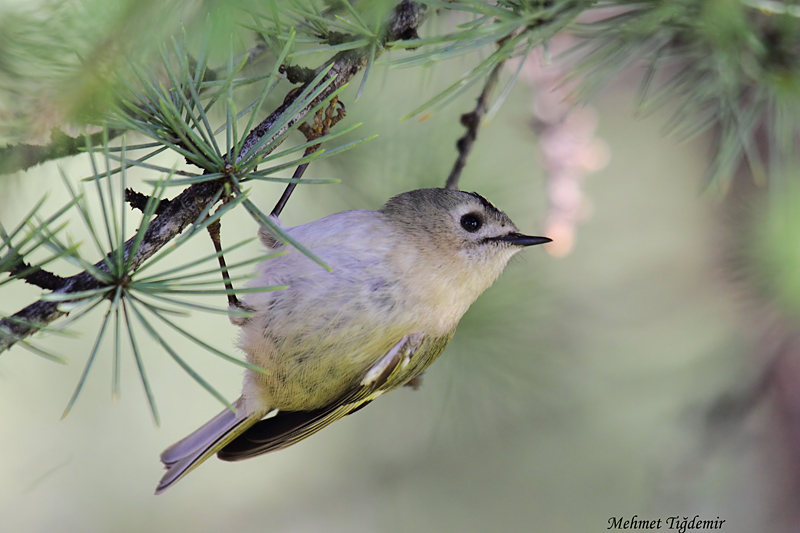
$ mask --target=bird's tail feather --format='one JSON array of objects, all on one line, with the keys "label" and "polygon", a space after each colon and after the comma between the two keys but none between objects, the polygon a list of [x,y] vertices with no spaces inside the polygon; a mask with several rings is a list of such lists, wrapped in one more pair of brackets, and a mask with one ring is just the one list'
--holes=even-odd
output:
[{"label": "bird's tail feather", "polygon": [[248,413],[244,407],[244,402],[241,397],[234,405],[236,412],[226,409],[188,436],[172,445],[163,452],[160,457],[167,470],[155,490],[155,494],[160,494],[181,479],[200,464],[218,451],[263,417],[264,413]]}]

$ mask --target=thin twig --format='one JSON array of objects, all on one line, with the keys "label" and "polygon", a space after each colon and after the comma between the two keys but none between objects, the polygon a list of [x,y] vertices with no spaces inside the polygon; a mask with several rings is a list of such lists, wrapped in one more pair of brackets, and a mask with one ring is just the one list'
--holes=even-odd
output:
[{"label": "thin twig", "polygon": [[[279,216],[284,208],[296,185],[296,183],[289,183],[287,186],[272,211],[270,216]],[[301,179],[309,163],[303,163],[297,167],[292,177],[294,179]],[[307,152],[313,147],[310,147],[305,151]]]},{"label": "thin twig", "polygon": [[496,84],[500,73],[505,63],[504,59],[496,65],[488,77],[482,91],[477,100],[477,104],[475,108],[472,112],[461,115],[460,121],[467,131],[456,143],[458,155],[450,174],[446,181],[445,188],[450,189],[457,189],[462,172],[477,136],[481,121],[488,108],[489,95]]},{"label": "thin twig", "polygon": [[[322,110],[318,110],[315,116],[314,125],[309,127],[307,123],[301,124],[298,129],[303,133],[309,142],[327,135],[332,127],[346,116],[346,107],[334,96],[325,112],[325,119],[322,118]],[[271,216],[278,217],[281,213],[298,183],[294,182],[288,184],[280,198],[271,212]],[[309,163],[303,163],[297,167],[292,177],[297,180],[301,179]],[[321,145],[321,143],[310,146],[304,151],[304,158],[317,151]],[[341,105],[336,114],[333,114],[338,104]]]},{"label": "thin twig", "polygon": [[229,306],[235,308],[241,308],[242,306],[234,292],[228,269],[223,254],[220,239],[221,221],[218,219],[211,224],[207,228],[216,252],[222,275],[224,285],[226,289]]}]

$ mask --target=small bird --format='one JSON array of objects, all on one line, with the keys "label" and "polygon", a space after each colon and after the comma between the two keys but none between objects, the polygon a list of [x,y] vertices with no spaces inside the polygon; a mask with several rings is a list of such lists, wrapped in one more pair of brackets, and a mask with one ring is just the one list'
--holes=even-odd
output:
[{"label": "small bird", "polygon": [[420,189],[394,196],[380,210],[354,210],[337,213],[287,230],[292,237],[312,251],[333,269],[327,272],[291,246],[284,245],[262,229],[259,236],[269,253],[285,249],[287,253],[262,263],[252,286],[289,286],[281,291],[251,293],[242,303],[251,312],[247,318],[231,318],[241,328],[239,344],[250,363],[260,366],[264,372],[246,370],[241,397],[233,405],[235,412],[227,408],[196,431],[165,450],[160,457],[167,470],[156,489],[156,495],[164,491],[213,454],[226,461],[237,461],[290,446],[370,403],[380,395],[404,385],[417,385],[421,373],[442,353],[467,309],[501,274],[510,258],[524,247],[550,242],[549,238],[521,235],[509,217],[478,194],[446,189]]}]

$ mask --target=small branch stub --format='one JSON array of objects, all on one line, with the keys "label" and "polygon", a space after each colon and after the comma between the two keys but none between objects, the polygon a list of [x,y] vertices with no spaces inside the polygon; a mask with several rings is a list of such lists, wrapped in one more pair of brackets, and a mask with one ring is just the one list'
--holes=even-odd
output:
[{"label": "small branch stub", "polygon": [[9,271],[9,276],[17,276],[27,283],[41,288],[47,290],[54,291],[63,288],[66,284],[67,279],[45,270],[27,264],[21,260],[16,266]]},{"label": "small branch stub", "polygon": [[[127,188],[125,191],[125,201],[129,204],[131,208],[144,212],[147,204],[151,197],[140,192],[136,191],[131,188]],[[161,199],[154,214],[159,215],[165,211],[171,201],[167,199]]]}]

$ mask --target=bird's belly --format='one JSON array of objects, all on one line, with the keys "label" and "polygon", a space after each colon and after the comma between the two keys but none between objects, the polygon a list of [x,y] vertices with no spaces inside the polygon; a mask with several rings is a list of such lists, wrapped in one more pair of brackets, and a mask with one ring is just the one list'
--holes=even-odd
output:
[{"label": "bird's belly", "polygon": [[[286,411],[312,410],[324,407],[340,397],[358,381],[361,372],[354,365],[337,362],[335,358],[303,355],[299,354],[293,357],[284,357],[281,361],[271,365],[269,374],[259,375],[259,381],[271,407]],[[309,362],[309,357],[316,357],[313,363]]]},{"label": "bird's belly", "polygon": [[[258,394],[269,407],[284,410],[314,410],[334,402],[358,384],[372,367],[407,335],[425,333],[431,310],[422,309],[405,301],[407,291],[397,283],[391,283],[374,273],[362,272],[362,279],[339,279],[336,283],[312,285],[310,280],[294,280],[286,290],[264,293],[258,309],[264,310],[243,325],[240,345],[247,354],[250,362],[265,369],[265,373],[252,375]],[[429,361],[420,367],[415,363],[398,376],[407,380],[418,374]]]},{"label": "bird's belly", "polygon": [[252,375],[266,404],[271,408],[283,410],[313,410],[324,406],[338,399],[358,383],[375,363],[381,359],[404,335],[403,331],[381,329],[369,326],[365,327],[344,326],[335,325],[336,335],[327,328],[305,330],[300,334],[277,339],[268,335],[269,328],[243,338],[242,348],[248,353],[250,362],[263,367],[266,372]]}]

